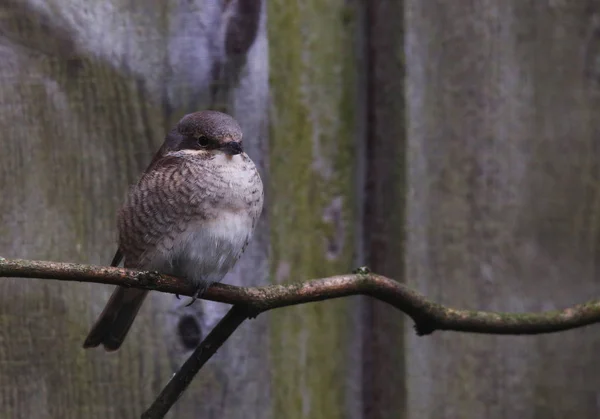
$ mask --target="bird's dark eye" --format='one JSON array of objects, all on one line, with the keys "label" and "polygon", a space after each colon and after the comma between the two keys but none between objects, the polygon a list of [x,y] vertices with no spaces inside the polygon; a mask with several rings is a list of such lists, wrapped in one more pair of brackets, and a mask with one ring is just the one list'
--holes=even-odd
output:
[{"label": "bird's dark eye", "polygon": [[197,144],[201,147],[206,147],[208,146],[210,142],[208,138],[209,137],[201,136],[197,139]]}]

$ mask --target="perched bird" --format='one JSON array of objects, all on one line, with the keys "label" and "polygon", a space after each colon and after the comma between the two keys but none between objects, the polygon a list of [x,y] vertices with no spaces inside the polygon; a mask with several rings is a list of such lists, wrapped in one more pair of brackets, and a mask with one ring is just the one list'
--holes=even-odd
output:
[{"label": "perched bird", "polygon": [[[123,258],[125,267],[141,270],[154,270],[191,281],[198,289],[194,299],[213,283],[219,282],[234,265],[246,248],[262,210],[263,200],[263,186],[255,165],[243,151],[241,127],[230,115],[214,111],[201,111],[184,116],[167,135],[162,146],[136,185],[131,188],[127,200],[118,213],[119,247],[111,265],[116,267]],[[96,347],[102,344],[107,351],[117,350],[121,345],[148,292],[144,290],[118,287],[113,293],[105,308],[84,341],[84,348]]]}]

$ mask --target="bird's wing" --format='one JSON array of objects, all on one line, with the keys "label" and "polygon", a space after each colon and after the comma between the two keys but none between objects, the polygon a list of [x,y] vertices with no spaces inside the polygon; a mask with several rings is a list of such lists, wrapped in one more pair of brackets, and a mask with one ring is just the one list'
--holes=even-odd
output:
[{"label": "bird's wing", "polygon": [[[143,180],[145,175],[152,172],[160,163],[160,159],[161,155],[165,152],[165,144],[163,146],[153,157],[153,158],[145,172],[142,175],[138,181],[138,185]],[[120,247],[116,251],[114,256],[110,265],[112,267],[116,267],[120,264],[123,259],[124,255]]]},{"label": "bird's wing", "polygon": [[197,217],[199,211],[198,202],[208,195],[205,187],[197,183],[195,174],[191,172],[188,165],[179,157],[168,157],[158,159],[152,164],[148,171],[144,173],[137,184],[131,188],[126,203],[121,209],[119,217],[120,248],[124,255],[128,266],[144,267],[153,257],[154,252],[159,245],[164,253],[168,253],[172,247],[176,236],[188,225],[190,220]]}]

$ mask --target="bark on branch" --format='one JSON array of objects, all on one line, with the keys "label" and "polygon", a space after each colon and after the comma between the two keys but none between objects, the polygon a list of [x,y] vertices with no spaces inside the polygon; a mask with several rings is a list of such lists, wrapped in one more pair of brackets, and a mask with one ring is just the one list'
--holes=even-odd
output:
[{"label": "bark on branch", "polygon": [[[239,287],[223,284],[214,284],[203,294],[202,299],[231,304],[242,304],[257,314],[277,308],[353,295],[366,295],[387,303],[408,315],[414,321],[416,332],[420,335],[426,335],[438,330],[491,334],[529,335],[555,332],[572,329],[600,322],[600,300],[593,300],[561,310],[533,313],[513,313],[464,310],[447,307],[429,300],[421,294],[391,279],[367,271],[361,268],[354,274],[341,275],[295,283],[260,287]],[[0,277],[41,278],[68,281],[99,283],[144,289],[189,296],[194,295],[195,289],[180,279],[152,272],[137,271],[120,268],[76,264],[0,258]]]},{"label": "bark on branch", "polygon": [[[562,331],[600,322],[600,300],[594,300],[565,309],[538,313],[511,313],[463,310],[447,307],[429,300],[419,293],[391,279],[370,272],[365,268],[360,268],[354,274],[342,275],[283,285],[273,285],[262,287],[238,287],[222,284],[214,284],[202,295],[202,299],[232,304],[233,308],[229,312],[204,340],[176,373],[149,409],[142,415],[142,419],[156,419],[163,418],[202,367],[237,328],[247,319],[269,310],[282,307],[354,295],[366,295],[387,303],[408,315],[414,322],[417,334],[424,335],[440,330],[493,334],[525,334],[529,335]],[[99,283],[145,289],[182,295],[192,296],[196,290],[183,280],[153,272],[136,271],[112,267],[0,258],[0,277],[41,278],[68,281]]]}]

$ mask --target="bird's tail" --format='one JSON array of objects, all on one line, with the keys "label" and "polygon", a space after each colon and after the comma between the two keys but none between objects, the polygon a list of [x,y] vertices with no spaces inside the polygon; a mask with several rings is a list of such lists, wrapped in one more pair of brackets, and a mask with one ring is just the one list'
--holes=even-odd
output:
[{"label": "bird's tail", "polygon": [[121,346],[148,292],[145,290],[117,287],[110,298],[105,308],[92,328],[84,342],[83,347],[88,348],[96,347],[102,344],[107,351],[116,351]]}]

